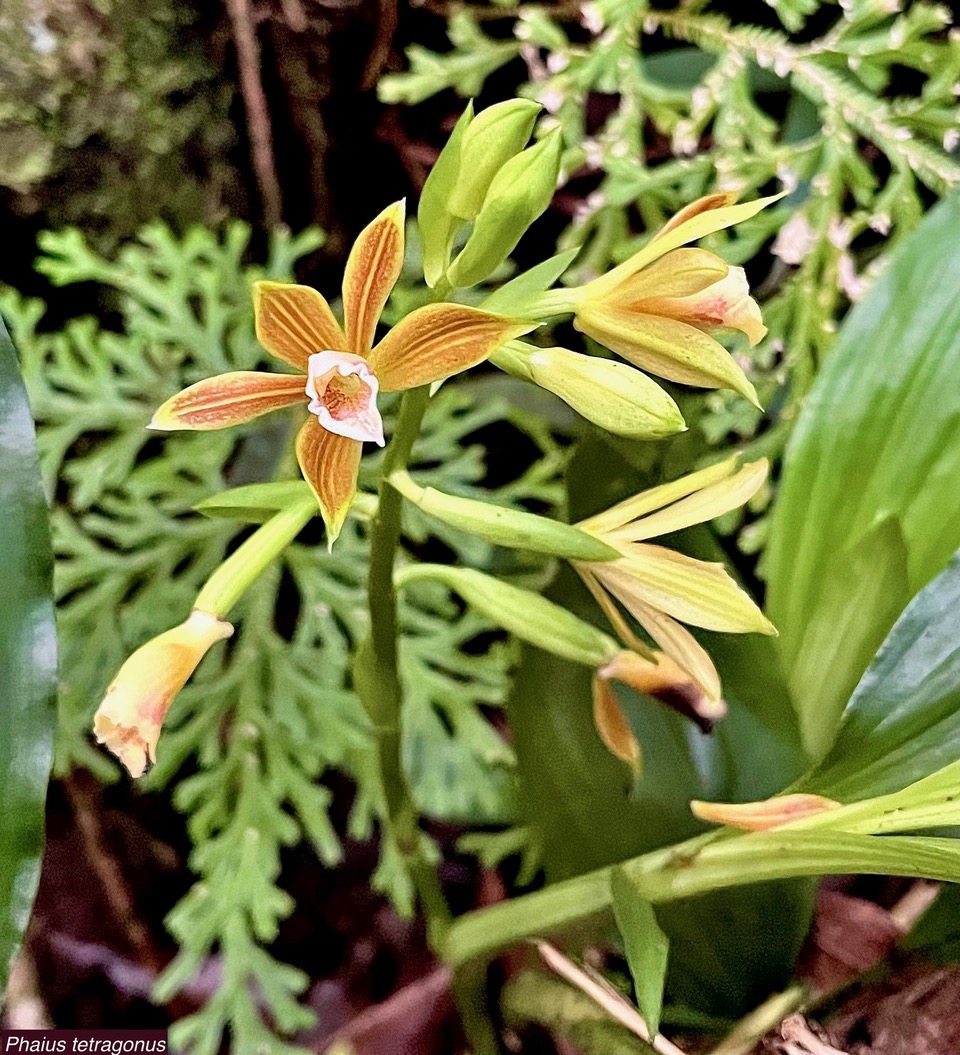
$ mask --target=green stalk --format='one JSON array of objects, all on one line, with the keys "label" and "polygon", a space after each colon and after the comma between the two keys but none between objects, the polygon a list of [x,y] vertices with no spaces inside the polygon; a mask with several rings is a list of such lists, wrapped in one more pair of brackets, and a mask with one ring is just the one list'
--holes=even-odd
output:
[{"label": "green stalk", "polygon": [[575,313],[577,307],[582,297],[581,290],[577,288],[559,288],[546,291],[533,299],[524,309],[523,317],[533,319],[547,319],[560,315]]},{"label": "green stalk", "polygon": [[434,867],[424,853],[417,811],[402,763],[400,714],[403,695],[398,666],[398,638],[397,603],[393,576],[401,529],[402,495],[387,482],[391,474],[406,467],[429,401],[429,388],[421,387],[403,395],[396,429],[387,449],[379,489],[379,507],[372,523],[368,591],[370,633],[358,649],[354,667],[355,687],[374,730],[388,833],[405,861],[426,915],[428,934],[435,948],[441,940],[451,919]]},{"label": "green stalk", "polygon": [[[893,835],[880,837],[839,831],[792,830],[786,828],[743,835],[722,829],[621,863],[646,900],[654,904],[679,900],[742,884],[820,875],[845,874],[897,875],[956,882],[960,879],[960,849],[952,839]],[[522,897],[465,914],[449,928],[443,950],[444,960],[455,969],[473,960],[491,958],[498,950],[527,938],[565,928],[611,908],[610,867],[570,879]]]},{"label": "green stalk", "polygon": [[[409,391],[403,396],[396,429],[388,447],[378,488],[379,504],[372,524],[368,592],[370,633],[357,651],[354,667],[354,686],[373,726],[376,741],[379,773],[384,798],[387,833],[404,859],[425,914],[429,943],[439,951],[453,920],[434,867],[425,855],[416,806],[402,764],[401,723],[402,686],[399,676],[397,602],[393,573],[400,539],[403,496],[388,482],[391,475],[406,468],[429,401],[429,390],[425,387]],[[485,968],[482,964],[467,964],[454,973],[453,990],[468,1040],[475,1055],[493,1055],[499,1049],[495,1033],[485,1011]]]},{"label": "green stalk", "polygon": [[294,539],[300,531],[319,512],[315,498],[311,495],[278,512],[251,536],[214,571],[197,596],[194,607],[223,618],[252,584]]}]

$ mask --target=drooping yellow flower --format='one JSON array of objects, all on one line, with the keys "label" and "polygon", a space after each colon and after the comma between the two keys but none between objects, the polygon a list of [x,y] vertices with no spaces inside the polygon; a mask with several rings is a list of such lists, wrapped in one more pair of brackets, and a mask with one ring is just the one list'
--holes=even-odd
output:
[{"label": "drooping yellow flower", "polygon": [[234,626],[209,612],[194,610],[185,622],[149,641],[138,649],[126,660],[109,686],[94,718],[94,732],[97,740],[117,756],[133,777],[141,777],[148,763],[156,762],[156,749],[164,719],[174,699],[213,644],[232,635]]},{"label": "drooping yellow flower", "polygon": [[377,393],[406,390],[439,381],[481,362],[504,343],[534,326],[455,303],[437,303],[414,310],[374,345],[375,331],[381,312],[400,273],[404,255],[403,202],[388,207],[361,232],[349,255],[343,281],[344,324],[342,328],[321,293],[303,285],[259,282],[253,287],[257,337],[268,353],[301,372],[293,375],[251,371],[230,372],[200,381],[171,398],[158,409],[149,427],[161,430],[210,430],[241,424],[270,411],[304,402],[311,415],[296,438],[296,451],[301,470],[316,496],[331,542],[336,539],[355,493],[363,441],[383,443],[383,426],[377,406]]},{"label": "drooping yellow flower", "polygon": [[613,599],[620,602],[665,653],[701,686],[708,701],[718,705],[722,695],[719,677],[709,655],[682,623],[720,632],[776,634],[776,630],[753,601],[729,575],[722,564],[695,559],[649,542],[652,538],[713,519],[746,503],[764,483],[768,467],[764,459],[736,469],[736,459],[732,459],[644,492],[576,525],[621,552],[621,558],[605,562],[572,562],[625,644],[632,647],[639,644]]},{"label": "drooping yellow flower", "polygon": [[741,330],[753,347],[767,334],[756,302],[750,297],[745,272],[706,250],[681,247],[753,216],[779,196],[736,205],[734,195],[721,193],[702,198],[683,209],[660,230],[646,246],[612,271],[576,290],[575,327],[644,370],[676,382],[704,388],[731,388],[757,404],[756,392],[738,364],[712,334],[724,330]]},{"label": "drooping yellow flower", "polygon": [[702,686],[670,656],[656,650],[649,659],[628,649],[617,653],[594,673],[592,685],[593,717],[598,733],[609,751],[629,766],[638,777],[642,766],[641,748],[613,687],[613,682],[617,681],[657,700],[693,721],[705,731],[709,731],[715,722],[726,714],[726,707],[723,701],[708,698]]}]

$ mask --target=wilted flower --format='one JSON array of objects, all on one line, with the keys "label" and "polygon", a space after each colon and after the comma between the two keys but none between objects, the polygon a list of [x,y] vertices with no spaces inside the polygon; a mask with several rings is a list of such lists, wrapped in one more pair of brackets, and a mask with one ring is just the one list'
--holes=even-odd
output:
[{"label": "wilted flower", "polygon": [[594,673],[592,690],[594,722],[603,742],[614,755],[629,765],[635,774],[639,775],[642,756],[640,747],[611,683],[618,681],[665,704],[696,723],[705,731],[709,731],[715,721],[724,716],[726,707],[723,701],[710,699],[697,681],[668,655],[658,651],[653,652],[652,658],[648,658],[626,649],[615,654]]},{"label": "wilted flower", "polygon": [[259,282],[253,287],[257,337],[270,354],[301,372],[293,375],[241,370],[202,380],[171,398],[158,409],[149,427],[161,430],[211,430],[244,423],[270,411],[305,401],[311,416],[297,436],[296,451],[301,470],[316,495],[331,543],[337,536],[355,493],[363,441],[383,443],[382,421],[377,406],[378,391],[402,391],[441,380],[479,363],[505,342],[533,327],[460,304],[442,303],[421,307],[408,315],[374,347],[375,330],[384,305],[400,273],[404,255],[403,202],[388,207],[361,232],[349,255],[343,281],[344,325],[343,329],[320,292],[302,285]]},{"label": "wilted flower", "polygon": [[717,706],[722,697],[719,678],[709,655],[681,623],[722,632],[776,634],[776,630],[752,600],[729,575],[722,564],[698,560],[660,546],[650,544],[647,540],[713,519],[746,503],[763,484],[768,470],[764,459],[735,470],[736,459],[732,459],[644,492],[580,523],[577,527],[621,552],[621,558],[609,561],[572,562],[626,645],[648,651],[633,635],[614,600],[619,601],[665,653],[701,686],[707,702]]},{"label": "wilted flower", "polygon": [[575,326],[593,338],[646,371],[676,382],[706,388],[729,387],[757,404],[754,388],[730,354],[711,334],[723,330],[741,330],[753,347],[767,334],[757,305],[750,295],[744,269],[732,266],[706,250],[680,247],[751,217],[776,198],[735,205],[733,195],[720,193],[699,199],[681,211],[658,232],[645,247],[610,272],[575,290]]},{"label": "wilted flower", "polygon": [[213,644],[232,635],[234,626],[205,611],[193,610],[185,622],[144,644],[127,659],[109,686],[94,718],[94,732],[97,740],[117,756],[133,777],[141,777],[148,763],[156,762],[156,749],[162,725],[171,703]]},{"label": "wilted flower", "polygon": [[773,797],[762,801],[742,803],[719,803],[694,800],[689,804],[695,816],[702,820],[747,831],[765,831],[796,821],[816,816],[821,813],[841,808],[839,803],[823,796],[807,793],[793,793]]}]

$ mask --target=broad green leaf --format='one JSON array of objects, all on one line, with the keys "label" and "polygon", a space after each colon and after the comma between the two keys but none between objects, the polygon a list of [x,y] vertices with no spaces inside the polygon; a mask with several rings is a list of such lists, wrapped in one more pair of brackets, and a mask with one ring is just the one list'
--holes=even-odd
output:
[{"label": "broad green leaf", "polygon": [[774,513],[766,566],[769,614],[780,630],[782,655],[805,744],[814,755],[827,751],[850,693],[908,599],[941,570],[960,541],[960,399],[960,254],[956,250],[956,232],[960,226],[960,193],[942,202],[893,255],[886,270],[848,317],[802,411],[787,450],[779,498]]},{"label": "broad green leaf", "polygon": [[34,427],[12,344],[0,320],[0,455],[4,469],[0,475],[0,536],[3,540],[4,566],[3,604],[0,619],[0,691],[3,703],[0,713],[0,902],[0,1003],[6,987],[8,966],[25,929],[38,878],[42,848],[44,805],[54,736],[57,651],[52,598],[52,556],[47,508],[43,497]]},{"label": "broad green leaf", "polygon": [[858,685],[845,712],[835,742],[825,759],[801,781],[802,785],[842,801],[853,801],[898,790],[954,761],[960,754],[960,638],[957,631],[957,614],[960,610],[960,556],[956,558],[910,602]]},{"label": "broad green leaf", "polygon": [[668,958],[669,940],[659,926],[653,907],[634,886],[628,874],[615,867],[611,874],[612,905],[616,922],[624,943],[627,960],[633,980],[637,1003],[651,1036],[658,1033],[663,1001],[663,994]]}]

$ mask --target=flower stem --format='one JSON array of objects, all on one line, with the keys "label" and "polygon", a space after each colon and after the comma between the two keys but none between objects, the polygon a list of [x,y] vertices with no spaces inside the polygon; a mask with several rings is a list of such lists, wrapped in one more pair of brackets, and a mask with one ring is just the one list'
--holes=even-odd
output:
[{"label": "flower stem", "polygon": [[247,539],[215,570],[202,588],[194,604],[195,608],[223,618],[272,561],[294,540],[299,532],[319,512],[316,501],[312,495],[278,512]]},{"label": "flower stem", "polygon": [[533,319],[548,319],[559,315],[574,314],[582,297],[581,289],[572,287],[548,290],[531,300],[523,309],[523,316]]},{"label": "flower stem", "polygon": [[406,467],[429,401],[429,390],[425,386],[404,394],[395,431],[387,449],[379,489],[379,505],[371,528],[371,552],[368,579],[369,635],[358,650],[353,671],[356,690],[374,728],[384,804],[387,833],[404,859],[425,912],[430,942],[437,947],[451,919],[435,870],[425,853],[416,808],[402,764],[400,715],[402,694],[398,665],[398,635],[397,602],[393,581],[394,566],[401,533],[402,495],[387,482],[391,474]]}]

